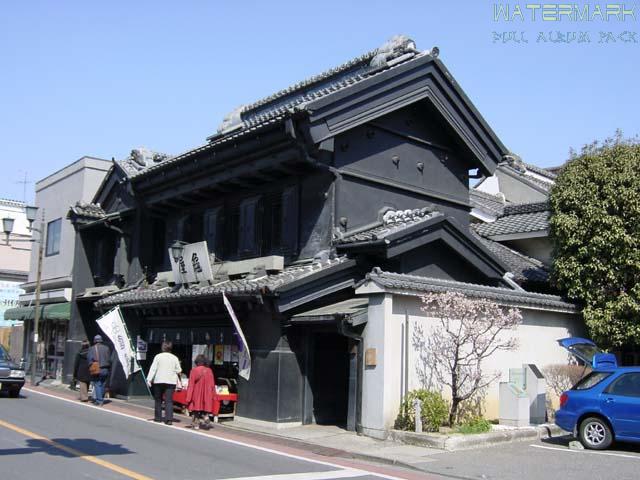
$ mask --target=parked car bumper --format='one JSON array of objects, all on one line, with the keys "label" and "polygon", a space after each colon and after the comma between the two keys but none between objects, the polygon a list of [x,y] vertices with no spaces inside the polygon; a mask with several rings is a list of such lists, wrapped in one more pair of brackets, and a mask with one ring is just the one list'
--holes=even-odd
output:
[{"label": "parked car bumper", "polygon": [[562,429],[569,432],[573,433],[575,430],[577,417],[575,413],[564,410],[557,410],[555,416],[555,424]]},{"label": "parked car bumper", "polygon": [[20,390],[24,386],[25,380],[22,378],[0,378],[0,391],[5,392]]}]

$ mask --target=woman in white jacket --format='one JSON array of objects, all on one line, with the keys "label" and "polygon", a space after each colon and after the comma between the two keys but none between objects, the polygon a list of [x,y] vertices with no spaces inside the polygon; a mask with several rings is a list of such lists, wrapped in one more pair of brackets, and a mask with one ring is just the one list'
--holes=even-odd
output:
[{"label": "woman in white jacket", "polygon": [[[154,421],[171,425],[173,420],[173,395],[182,370],[180,364],[179,359],[171,353],[172,347],[172,343],[168,341],[164,341],[161,346],[162,352],[155,356],[149,371],[147,382],[152,389],[155,402],[155,408]],[[165,417],[162,416],[162,407],[163,395],[165,404]]]}]

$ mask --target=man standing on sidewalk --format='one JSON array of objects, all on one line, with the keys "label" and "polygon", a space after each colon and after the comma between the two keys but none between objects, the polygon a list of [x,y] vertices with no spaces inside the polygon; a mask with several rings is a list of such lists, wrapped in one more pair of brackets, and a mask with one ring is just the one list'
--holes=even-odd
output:
[{"label": "man standing on sidewalk", "polygon": [[99,374],[90,376],[94,387],[94,403],[99,406],[102,406],[104,402],[105,384],[108,377],[111,366],[111,353],[109,347],[104,344],[101,334],[94,337],[94,344],[89,350],[87,357],[87,362],[90,367],[92,363],[97,362],[99,366]]}]

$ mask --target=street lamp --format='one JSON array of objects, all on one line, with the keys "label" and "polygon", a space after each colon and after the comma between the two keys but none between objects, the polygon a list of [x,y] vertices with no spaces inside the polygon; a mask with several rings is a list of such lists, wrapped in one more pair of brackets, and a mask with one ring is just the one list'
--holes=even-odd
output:
[{"label": "street lamp", "polygon": [[170,246],[172,257],[177,264],[182,256],[184,249],[184,242],[178,241],[180,240],[175,240],[171,247]]},{"label": "street lamp", "polygon": [[6,243],[8,246],[10,235],[13,229],[14,223],[14,219],[12,218],[8,218],[8,217],[2,219],[3,225],[3,229],[6,236]]},{"label": "street lamp", "polygon": [[[11,241],[19,242],[23,241],[38,242],[39,246],[38,251],[38,259],[36,279],[35,300],[34,327],[32,356],[31,369],[31,384],[35,386],[37,355],[38,333],[38,329],[40,317],[40,304],[41,284],[42,266],[44,245],[46,240],[44,208],[42,210],[40,228],[31,227],[37,216],[38,207],[32,206],[26,206],[26,215],[29,222],[28,230],[38,232],[40,239],[14,239]],[[9,245],[10,239],[14,224],[14,219],[8,218],[3,218],[3,229],[6,236],[6,245]]]}]

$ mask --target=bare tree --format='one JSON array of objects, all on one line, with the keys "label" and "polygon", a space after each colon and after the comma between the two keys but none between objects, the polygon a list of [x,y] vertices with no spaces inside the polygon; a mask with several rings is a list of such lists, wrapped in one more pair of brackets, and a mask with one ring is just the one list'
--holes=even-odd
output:
[{"label": "bare tree", "polygon": [[436,382],[451,389],[452,400],[449,415],[449,422],[451,426],[457,422],[459,410],[462,403],[474,398],[499,377],[498,373],[485,374],[482,369],[483,361],[498,351],[513,350],[517,345],[515,338],[506,334],[521,324],[522,316],[518,308],[506,308],[486,299],[476,299],[468,297],[461,293],[449,292],[443,293],[428,294],[422,297],[423,305],[422,310],[437,320],[428,333],[418,326],[414,331],[413,343],[418,352],[418,376],[427,388],[432,388]]},{"label": "bare tree", "polygon": [[560,397],[562,393],[570,389],[574,385],[590,371],[589,366],[581,366],[574,363],[567,362],[567,364],[551,364],[543,368],[543,372],[549,389],[554,393],[556,397]]}]

